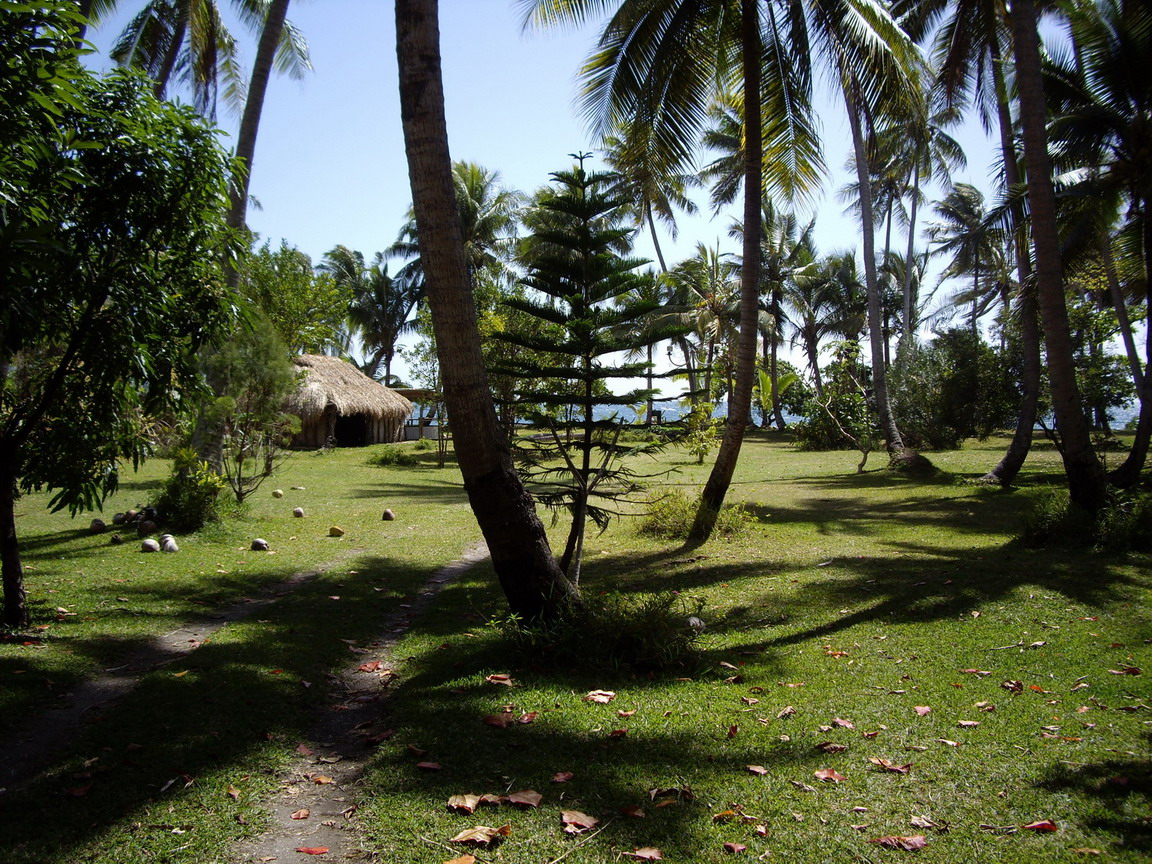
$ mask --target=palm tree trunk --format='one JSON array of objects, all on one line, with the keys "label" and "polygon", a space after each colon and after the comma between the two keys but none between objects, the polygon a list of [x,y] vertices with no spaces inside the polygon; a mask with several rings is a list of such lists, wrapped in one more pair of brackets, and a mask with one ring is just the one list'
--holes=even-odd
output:
[{"label": "palm tree trunk", "polygon": [[888,452],[894,454],[905,449],[902,437],[896,424],[889,397],[884,359],[885,354],[880,291],[878,283],[875,256],[871,189],[869,184],[868,165],[861,119],[861,107],[858,101],[858,87],[854,78],[850,77],[843,90],[851,129],[860,194],[863,259],[868,302],[867,313],[870,343],[873,392],[879,413],[880,425],[886,439]]},{"label": "palm tree trunk", "polygon": [[733,476],[750,414],[755,368],[760,271],[760,242],[762,219],[760,201],[762,185],[763,140],[761,110],[761,69],[758,0],[741,0],[742,58],[745,111],[743,254],[740,295],[740,321],[735,385],[729,395],[727,424],[717,457],[704,488],[690,536],[691,542],[702,543],[710,536]]},{"label": "palm tree trunk", "polygon": [[[981,478],[982,482],[1009,486],[1018,474],[1030,451],[1037,414],[1042,375],[1041,344],[1035,288],[1032,275],[1031,260],[1026,241],[1023,207],[1015,203],[1008,211],[1019,285],[1018,316],[1022,356],[1021,380],[1022,398],[1013,437],[1003,457],[993,469]],[[993,71],[997,105],[999,134],[1006,186],[1010,189],[1020,184],[1019,161],[1013,138],[1013,124],[1009,109],[1009,99],[998,44],[993,42]]]},{"label": "palm tree trunk", "polygon": [[187,31],[189,10],[186,5],[182,5],[176,12],[177,18],[170,42],[166,49],[164,59],[154,87],[154,94],[157,99],[163,99]]},{"label": "palm tree trunk", "polygon": [[[264,100],[276,51],[279,44],[290,0],[271,0],[266,18],[258,44],[257,53],[237,140],[236,156],[241,166],[238,176],[233,177],[230,189],[230,207],[227,224],[234,229],[241,229],[245,223],[253,157]],[[230,282],[235,286],[240,274],[233,268],[230,272]]]},{"label": "palm tree trunk", "polygon": [[783,415],[781,398],[778,385],[779,371],[779,360],[778,356],[780,327],[782,317],[781,310],[781,288],[778,282],[774,287],[771,295],[770,308],[773,324],[773,331],[770,335],[770,347],[769,368],[772,387],[772,408],[774,422],[778,430],[783,431],[787,428]]},{"label": "palm tree trunk", "polygon": [[668,273],[667,268],[659,241],[653,216],[651,202],[646,200],[644,203],[645,209],[645,218],[648,224],[656,256],[662,273]]},{"label": "palm tree trunk", "polygon": [[1079,391],[1076,380],[1061,265],[1061,259],[1051,167],[1047,151],[1045,106],[1042,82],[1036,14],[1032,0],[1016,0],[1011,13],[1017,85],[1019,90],[1019,112],[1022,128],[1036,270],[1037,296],[1045,340],[1052,404],[1062,443],[1062,456],[1072,502],[1091,513],[1097,512],[1106,501],[1106,480],[1103,468],[1092,447],[1090,433],[1082,411]]},{"label": "palm tree trunk", "polygon": [[897,349],[897,359],[899,365],[908,361],[910,352],[916,343],[914,314],[916,305],[912,296],[912,282],[914,259],[915,236],[920,184],[920,161],[918,157],[915,161],[914,170],[908,232],[908,239],[905,258],[905,270],[902,288],[902,302],[903,326]]},{"label": "palm tree trunk", "polygon": [[453,440],[468,497],[491,554],[494,568],[512,612],[528,621],[561,617],[580,603],[578,591],[563,574],[552,555],[545,530],[516,473],[493,406],[484,365],[454,191],[445,117],[439,43],[437,0],[396,0],[395,9],[402,120],[412,193],[443,384],[444,398],[454,431]]}]

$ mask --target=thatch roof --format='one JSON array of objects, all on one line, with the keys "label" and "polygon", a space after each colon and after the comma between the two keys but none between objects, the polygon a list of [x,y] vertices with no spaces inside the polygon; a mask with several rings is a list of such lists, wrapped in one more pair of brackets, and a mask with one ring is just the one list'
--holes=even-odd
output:
[{"label": "thatch roof", "polygon": [[302,420],[323,414],[329,405],[334,406],[340,415],[365,414],[375,418],[389,417],[403,419],[411,415],[412,405],[408,400],[365,375],[353,365],[335,357],[319,355],[304,355],[294,358],[295,365],[305,370],[305,378],[295,393],[289,398],[287,410],[300,416]]}]

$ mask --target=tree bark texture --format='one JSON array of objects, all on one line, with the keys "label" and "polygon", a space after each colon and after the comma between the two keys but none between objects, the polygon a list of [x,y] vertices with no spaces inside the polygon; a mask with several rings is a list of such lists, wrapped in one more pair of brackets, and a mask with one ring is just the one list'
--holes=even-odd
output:
[{"label": "tree bark texture", "polygon": [[[15,523],[16,473],[10,457],[7,453],[0,452],[0,568],[2,575],[4,603],[2,621],[4,626],[16,628],[25,627],[29,623],[23,579],[23,571]],[[10,449],[10,442],[0,442],[0,446],[6,450]]]},{"label": "tree bark texture", "polygon": [[762,142],[760,45],[758,0],[742,0],[742,53],[745,111],[743,254],[740,295],[740,326],[737,347],[737,365],[735,382],[729,393],[728,414],[724,435],[714,464],[704,488],[690,536],[692,542],[701,543],[710,536],[732,480],[750,414],[755,367],[759,303],[760,269],[761,205],[760,200],[763,152]]},{"label": "tree bark texture", "polygon": [[1106,501],[1106,480],[1103,467],[1093,450],[1088,424],[1083,413],[1076,379],[1064,287],[1051,166],[1047,150],[1046,121],[1036,14],[1032,0],[1016,0],[1011,13],[1016,72],[1035,260],[1035,283],[1045,342],[1053,411],[1062,441],[1062,456],[1072,502],[1093,514],[1097,512]]},{"label": "tree bark texture", "polygon": [[452,424],[454,444],[468,497],[491,553],[493,565],[512,612],[527,620],[559,617],[579,602],[578,593],[556,563],[531,498],[516,475],[505,437],[498,424],[483,363],[475,310],[452,181],[439,48],[438,5],[436,0],[397,0],[395,7],[401,110],[412,195],[448,415]]}]

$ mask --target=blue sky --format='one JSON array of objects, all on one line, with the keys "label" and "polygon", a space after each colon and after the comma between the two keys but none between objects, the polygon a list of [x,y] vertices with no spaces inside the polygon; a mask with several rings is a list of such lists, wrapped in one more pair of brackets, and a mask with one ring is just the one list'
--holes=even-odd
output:
[{"label": "blue sky", "polygon": [[[308,38],[315,71],[302,82],[274,77],[267,94],[254,161],[251,192],[263,207],[248,214],[251,227],[276,245],[282,237],[317,260],[338,243],[371,255],[393,242],[411,201],[399,117],[392,4],[370,0],[297,0],[289,8],[289,17]],[[549,173],[570,165],[569,153],[595,148],[576,107],[578,67],[593,45],[596,28],[524,34],[513,0],[441,0],[442,47],[450,143],[453,156],[498,170],[507,186],[529,191],[547,182]],[[828,165],[833,174],[818,200],[816,242],[822,253],[857,247],[858,230],[834,195],[847,178],[843,169],[850,137],[840,103],[824,97],[820,112]],[[670,263],[690,255],[697,242],[722,245],[726,251],[739,251],[726,231],[736,211],[712,216],[701,195],[701,216],[682,219],[678,242],[664,246]],[[969,153],[969,167],[954,178],[986,189],[991,146],[975,122],[957,132]],[[121,1],[122,11],[89,34],[102,55],[141,2]],[[254,56],[254,38],[235,25],[248,69]],[[234,132],[239,120],[222,111],[218,121],[225,131]],[[645,237],[638,242],[638,254],[651,256],[651,246]],[[109,65],[93,56],[92,66]]]}]

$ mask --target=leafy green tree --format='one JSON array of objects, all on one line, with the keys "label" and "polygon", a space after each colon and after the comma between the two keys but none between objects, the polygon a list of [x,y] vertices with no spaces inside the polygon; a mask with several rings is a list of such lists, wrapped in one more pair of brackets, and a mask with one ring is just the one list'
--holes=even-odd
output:
[{"label": "leafy green tree", "polygon": [[805,419],[795,426],[796,446],[802,450],[858,449],[862,457],[856,471],[862,472],[870,454],[880,442],[882,434],[867,398],[867,382],[868,368],[861,362],[859,342],[844,340],[832,346],[833,358],[824,371],[825,386],[822,396],[814,396],[804,409]]},{"label": "leafy green tree", "polygon": [[606,386],[610,380],[640,377],[647,367],[643,363],[613,362],[610,355],[640,347],[645,335],[639,322],[656,306],[653,302],[635,301],[637,283],[645,277],[635,271],[648,261],[617,255],[616,248],[634,233],[626,223],[628,201],[614,194],[620,186],[612,173],[586,171],[583,155],[571,170],[553,173],[555,188],[543,191],[524,217],[531,234],[523,242],[519,261],[526,269],[524,297],[507,297],[505,304],[552,327],[525,333],[508,331],[496,335],[502,340],[557,358],[550,366],[512,364],[501,371],[552,382],[552,386],[529,394],[530,400],[552,408],[574,407],[571,425],[548,421],[551,438],[525,442],[526,479],[532,484],[536,498],[550,508],[563,508],[572,512],[572,522],[560,564],[572,583],[579,583],[584,538],[588,519],[603,529],[613,514],[613,507],[637,489],[634,473],[619,460],[632,449],[618,443],[621,425],[614,415],[604,420],[598,416],[602,410],[633,405],[647,396],[644,390],[615,395]]},{"label": "leafy green tree", "polygon": [[855,342],[864,329],[866,300],[857,270],[855,256],[851,253],[841,253],[823,257],[797,270],[786,284],[784,300],[785,318],[792,326],[792,344],[801,346],[805,354],[817,398],[823,398],[823,383],[819,356],[822,342],[831,335]]},{"label": "leafy green tree", "polygon": [[230,329],[235,299],[222,285],[219,264],[227,247],[223,219],[229,163],[213,132],[187,109],[155,101],[145,80],[120,72],[99,80],[82,71],[76,61],[74,4],[43,2],[3,10],[0,20],[6,75],[0,75],[0,138],[4,206],[0,210],[0,434],[0,548],[4,588],[4,624],[21,627],[28,620],[14,510],[17,492],[45,488],[55,491],[51,506],[76,511],[97,507],[117,486],[121,460],[138,461],[148,455],[147,417],[179,408],[181,397],[199,383],[194,351]]},{"label": "leafy green tree", "polygon": [[240,290],[268,317],[286,348],[286,353],[324,353],[341,344],[341,332],[353,294],[351,290],[328,272],[316,272],[309,257],[283,240],[274,251],[269,241],[244,260],[241,271]]},{"label": "leafy green tree", "polygon": [[221,438],[221,472],[239,503],[257,490],[282,462],[292,435],[300,430],[299,418],[285,411],[284,407],[299,382],[298,370],[288,359],[288,354],[275,326],[264,315],[256,314],[251,321],[205,360],[206,377],[216,396],[206,412],[208,422],[219,431]]}]

